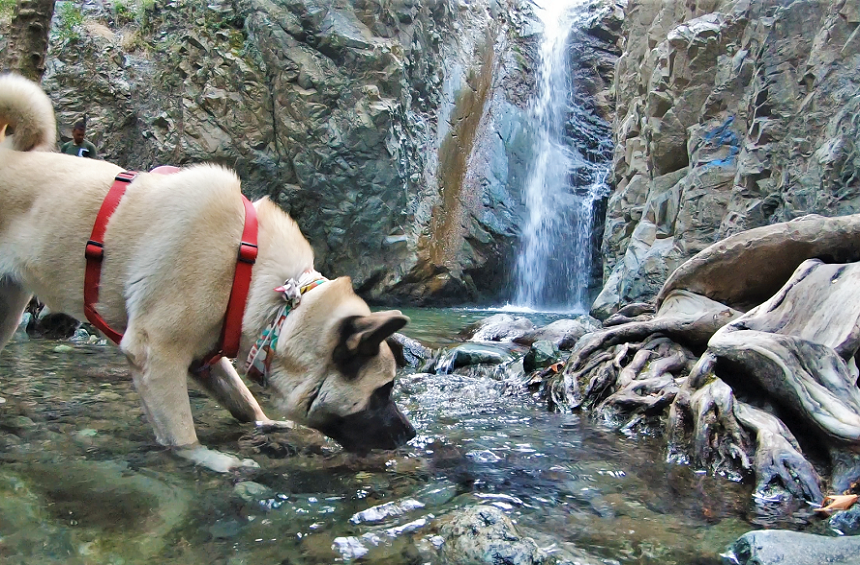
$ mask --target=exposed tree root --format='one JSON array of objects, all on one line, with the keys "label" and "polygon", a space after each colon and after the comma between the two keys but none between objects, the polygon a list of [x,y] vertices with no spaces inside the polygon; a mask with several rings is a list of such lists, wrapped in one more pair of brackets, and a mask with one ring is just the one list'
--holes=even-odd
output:
[{"label": "exposed tree root", "polygon": [[821,502],[823,496],[820,487],[821,480],[816,471],[803,455],[795,438],[784,424],[777,418],[769,413],[742,402],[736,402],[734,409],[734,415],[743,426],[755,434],[756,442],[754,466],[757,491],[766,491],[776,479],[794,496],[815,502]]},{"label": "exposed tree root", "polygon": [[[860,266],[825,265],[815,260],[803,263],[786,284],[774,297],[743,315],[716,302],[677,289],[663,300],[661,310],[651,319],[616,324],[583,338],[575,347],[561,375],[547,383],[553,403],[573,409],[592,409],[595,417],[616,428],[631,429],[644,420],[668,412],[670,456],[735,478],[754,475],[758,492],[782,489],[796,497],[817,502],[822,499],[820,476],[804,456],[790,429],[774,415],[737,399],[729,383],[736,382],[760,392],[792,413],[808,428],[827,440],[858,446],[856,457],[834,456],[834,471],[841,470],[834,478],[841,484],[860,476],[860,391],[856,387],[857,371],[853,358],[860,346],[860,303],[846,304],[860,286]],[[707,348],[694,365],[690,347],[701,349]],[[717,368],[728,380],[717,377]]]}]

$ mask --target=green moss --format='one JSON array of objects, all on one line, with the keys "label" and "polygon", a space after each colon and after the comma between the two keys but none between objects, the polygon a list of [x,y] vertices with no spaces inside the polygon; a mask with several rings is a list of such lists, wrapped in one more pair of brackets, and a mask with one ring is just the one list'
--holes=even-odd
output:
[{"label": "green moss", "polygon": [[126,2],[119,0],[115,0],[112,5],[112,11],[116,25],[121,26],[129,23],[132,19],[132,11]]}]

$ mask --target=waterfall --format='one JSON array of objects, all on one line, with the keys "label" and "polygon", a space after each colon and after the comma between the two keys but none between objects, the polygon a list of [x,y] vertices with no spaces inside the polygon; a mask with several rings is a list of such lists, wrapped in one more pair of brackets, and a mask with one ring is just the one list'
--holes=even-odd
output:
[{"label": "waterfall", "polygon": [[537,132],[534,155],[525,189],[526,218],[516,262],[514,306],[541,310],[586,312],[590,304],[589,288],[593,279],[595,247],[594,242],[596,207],[609,192],[605,181],[611,161],[611,144],[608,125],[590,111],[574,83],[570,39],[583,17],[583,0],[542,0],[537,10],[544,26],[536,78],[536,92],[528,109]]}]

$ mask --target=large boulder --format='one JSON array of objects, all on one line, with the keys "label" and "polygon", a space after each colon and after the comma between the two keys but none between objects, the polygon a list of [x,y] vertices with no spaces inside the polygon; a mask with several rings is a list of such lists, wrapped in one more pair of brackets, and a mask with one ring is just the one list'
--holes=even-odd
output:
[{"label": "large boulder", "polygon": [[529,319],[522,316],[513,316],[509,314],[496,314],[473,324],[464,330],[463,335],[467,337],[472,341],[482,341],[511,342],[521,338],[530,332],[534,330],[535,326]]},{"label": "large boulder", "polygon": [[550,552],[542,549],[534,539],[520,533],[510,518],[499,508],[487,505],[480,505],[467,508],[440,519],[439,535],[442,539],[441,554],[444,563],[463,565],[494,565],[498,564],[527,565],[588,565],[602,563],[600,559],[579,551],[575,553],[561,549]]},{"label": "large boulder", "polygon": [[832,537],[780,530],[764,530],[750,532],[738,539],[723,556],[723,564],[728,565],[810,565],[814,564],[851,565],[858,563],[858,555],[860,555],[860,536]]}]

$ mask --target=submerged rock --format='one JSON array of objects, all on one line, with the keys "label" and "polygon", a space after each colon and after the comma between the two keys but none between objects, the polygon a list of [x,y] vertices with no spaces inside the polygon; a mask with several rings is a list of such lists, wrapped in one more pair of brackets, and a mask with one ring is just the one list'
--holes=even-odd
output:
[{"label": "submerged rock", "polygon": [[3,546],[25,551],[26,563],[78,563],[79,554],[87,557],[81,562],[118,563],[121,556],[135,555],[143,559],[157,555],[174,540],[168,535],[187,518],[193,494],[177,487],[172,481],[161,480],[155,472],[138,473],[124,465],[111,462],[68,461],[62,468],[30,462],[22,469],[5,467],[0,474],[0,514],[3,520]]},{"label": "submerged rock", "polygon": [[243,481],[236,484],[233,490],[233,494],[242,500],[247,503],[253,503],[270,498],[275,494],[272,489],[264,485],[250,481]]},{"label": "submerged rock", "polygon": [[855,505],[846,511],[836,512],[829,520],[829,527],[837,533],[841,535],[845,535],[852,536],[860,534],[860,505]]}]

